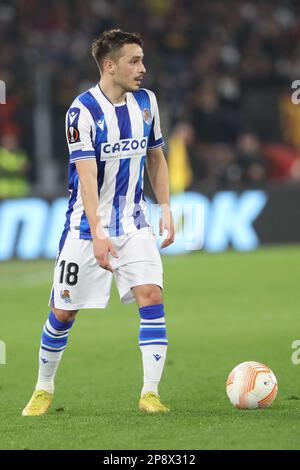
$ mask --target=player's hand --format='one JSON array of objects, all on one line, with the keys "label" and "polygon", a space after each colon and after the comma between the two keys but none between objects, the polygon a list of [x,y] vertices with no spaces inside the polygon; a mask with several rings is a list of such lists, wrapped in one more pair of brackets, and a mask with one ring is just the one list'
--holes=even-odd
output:
[{"label": "player's hand", "polygon": [[98,263],[102,268],[112,272],[114,271],[109,261],[109,255],[110,253],[113,257],[118,258],[118,255],[113,245],[111,240],[108,238],[94,238],[93,243],[94,255]]},{"label": "player's hand", "polygon": [[161,237],[163,235],[165,230],[167,230],[167,236],[163,241],[161,244],[161,248],[165,248],[173,243],[175,238],[175,230],[173,217],[169,206],[168,205],[164,205],[164,207],[161,207],[161,217],[159,221],[159,233]]}]

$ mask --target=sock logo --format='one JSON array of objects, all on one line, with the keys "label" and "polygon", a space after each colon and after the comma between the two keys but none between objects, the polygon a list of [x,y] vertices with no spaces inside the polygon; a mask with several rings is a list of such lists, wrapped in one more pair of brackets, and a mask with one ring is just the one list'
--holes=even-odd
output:
[{"label": "sock logo", "polygon": [[49,362],[49,361],[44,358],[41,358],[41,361],[45,364]]},{"label": "sock logo", "polygon": [[153,354],[153,355],[157,362],[160,360],[161,356],[158,354]]}]

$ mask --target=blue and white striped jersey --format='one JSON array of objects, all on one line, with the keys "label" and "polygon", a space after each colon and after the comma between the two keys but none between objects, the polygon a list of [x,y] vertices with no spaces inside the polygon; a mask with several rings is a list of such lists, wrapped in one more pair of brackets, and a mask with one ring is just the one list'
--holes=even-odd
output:
[{"label": "blue and white striped jersey", "polygon": [[126,103],[113,105],[101,90],[98,84],[76,98],[69,109],[66,116],[66,131],[70,155],[69,172],[69,184],[70,196],[68,210],[66,216],[65,231],[71,230],[73,237],[84,239],[92,239],[82,200],[78,175],[75,162],[82,159],[96,159],[98,170],[99,213],[103,227],[110,236],[118,236],[136,231],[148,225],[146,214],[146,205],[143,192],[143,180],[145,159],[147,150],[153,148],[164,145],[161,133],[159,114],[156,98],[153,92],[145,89],[126,94]]}]

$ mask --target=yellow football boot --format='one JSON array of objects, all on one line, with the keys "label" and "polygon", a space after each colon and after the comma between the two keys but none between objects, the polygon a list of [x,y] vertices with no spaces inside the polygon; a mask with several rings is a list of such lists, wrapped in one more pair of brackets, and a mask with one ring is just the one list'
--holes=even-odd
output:
[{"label": "yellow football boot", "polygon": [[43,390],[35,390],[30,400],[22,412],[22,416],[39,416],[45,414],[48,410],[53,400],[53,394]]},{"label": "yellow football boot", "polygon": [[139,401],[139,409],[142,411],[150,413],[162,412],[165,413],[170,411],[170,409],[161,403],[159,395],[153,392],[147,392]]}]

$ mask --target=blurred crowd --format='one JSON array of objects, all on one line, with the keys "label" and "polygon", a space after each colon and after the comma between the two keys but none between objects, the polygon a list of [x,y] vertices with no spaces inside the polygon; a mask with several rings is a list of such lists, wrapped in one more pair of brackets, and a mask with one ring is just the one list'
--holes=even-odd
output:
[{"label": "blurred crowd", "polygon": [[[28,194],[31,190],[24,182],[29,179],[33,189],[43,170],[37,142],[41,127],[40,117],[44,110],[50,121],[45,120],[51,131],[51,160],[57,169],[56,176],[57,191],[64,192],[65,185],[67,154],[64,131],[65,112],[75,96],[98,81],[98,72],[90,53],[90,42],[103,30],[114,27],[141,32],[144,42],[145,62],[147,73],[143,86],[154,90],[158,96],[163,130],[166,142],[166,153],[175,168],[172,174],[177,182],[180,177],[176,172],[176,158],[180,163],[182,181],[172,186],[174,190],[193,188],[208,191],[260,187],[272,184],[300,182],[300,106],[291,101],[293,80],[300,79],[300,2],[291,0],[172,0],[20,0],[0,1],[0,78],[6,85],[6,104],[0,104],[0,181],[20,180],[20,193]],[[17,162],[13,170],[7,162],[9,154]],[[43,171],[49,170],[49,160]]]}]

